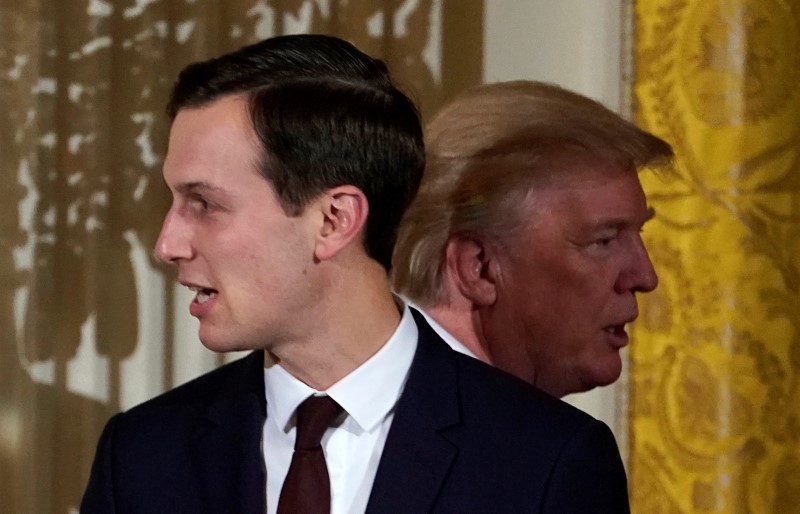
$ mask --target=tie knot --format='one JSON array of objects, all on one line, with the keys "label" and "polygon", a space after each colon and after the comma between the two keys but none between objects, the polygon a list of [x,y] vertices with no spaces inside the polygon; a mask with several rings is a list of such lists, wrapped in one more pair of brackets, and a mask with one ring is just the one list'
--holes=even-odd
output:
[{"label": "tie knot", "polygon": [[296,410],[296,433],[295,450],[311,450],[320,446],[322,436],[338,415],[342,412],[342,408],[333,399],[327,396],[311,396],[301,403]]}]

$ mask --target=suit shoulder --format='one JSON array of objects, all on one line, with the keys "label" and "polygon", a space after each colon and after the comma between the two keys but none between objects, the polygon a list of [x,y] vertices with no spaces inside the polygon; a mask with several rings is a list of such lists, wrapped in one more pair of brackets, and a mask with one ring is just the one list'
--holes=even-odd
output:
[{"label": "suit shoulder", "polygon": [[[482,449],[488,445],[499,462],[507,463],[513,460],[521,476],[540,476],[543,483],[563,475],[565,483],[570,484],[569,477],[578,477],[583,472],[590,474],[590,469],[612,476],[622,498],[624,492],[625,476],[616,440],[607,425],[575,407],[538,389],[515,377],[469,357],[459,357],[462,430],[454,432],[451,436],[463,443],[461,449],[466,449],[469,442],[479,440]],[[485,434],[494,434],[489,443]]]},{"label": "suit shoulder", "polygon": [[260,351],[253,353],[212,370],[136,406],[124,413],[125,417],[137,416],[150,411],[160,411],[166,409],[184,409],[206,405],[214,399],[224,395],[234,396],[252,386],[253,380],[257,378],[256,373],[261,373],[263,357]]}]

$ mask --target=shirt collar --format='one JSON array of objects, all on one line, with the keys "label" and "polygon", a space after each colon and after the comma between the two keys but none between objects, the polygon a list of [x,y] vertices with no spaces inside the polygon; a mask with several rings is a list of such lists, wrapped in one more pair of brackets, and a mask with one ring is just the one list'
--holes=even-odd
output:
[{"label": "shirt collar", "polygon": [[404,305],[401,320],[395,331],[385,344],[369,359],[356,369],[323,392],[315,390],[293,376],[278,364],[264,369],[265,393],[267,402],[268,416],[273,416],[278,427],[285,431],[289,429],[293,414],[300,403],[313,394],[326,394],[333,398],[364,431],[370,431],[376,427],[394,407],[403,389],[417,346],[418,330],[408,305]]},{"label": "shirt collar", "polygon": [[267,416],[273,418],[280,429],[284,431],[288,431],[293,414],[300,403],[310,396],[318,392],[293,376],[277,363],[264,368],[265,393],[267,405]]},{"label": "shirt collar", "polygon": [[434,319],[424,310],[409,300],[404,298],[408,305],[421,313],[434,331],[454,350],[473,358],[477,358],[473,352],[457,339],[446,329]]}]

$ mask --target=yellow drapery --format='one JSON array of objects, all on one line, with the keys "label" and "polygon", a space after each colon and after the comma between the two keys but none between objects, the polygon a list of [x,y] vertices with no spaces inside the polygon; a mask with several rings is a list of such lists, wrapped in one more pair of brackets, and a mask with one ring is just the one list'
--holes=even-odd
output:
[{"label": "yellow drapery", "polygon": [[642,177],[657,215],[644,234],[661,281],[658,291],[642,298],[640,321],[633,329],[630,419],[630,482],[633,511],[641,514],[676,513],[800,513],[800,2],[793,0],[636,0],[635,67],[634,91],[638,123],[674,144],[678,156],[675,174]]}]

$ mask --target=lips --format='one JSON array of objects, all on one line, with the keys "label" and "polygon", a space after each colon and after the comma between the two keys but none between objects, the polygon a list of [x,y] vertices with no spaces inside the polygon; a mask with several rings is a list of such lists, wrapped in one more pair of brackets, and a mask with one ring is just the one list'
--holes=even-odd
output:
[{"label": "lips", "polygon": [[201,318],[205,317],[211,310],[218,298],[218,290],[188,282],[181,281],[182,284],[195,293],[195,297],[189,307],[190,313],[193,317]]},{"label": "lips", "polygon": [[604,328],[605,331],[613,335],[620,336],[627,335],[624,324],[615,325],[609,326]]},{"label": "lips", "polygon": [[608,326],[603,329],[608,335],[609,333],[608,341],[611,346],[616,349],[620,349],[627,345],[629,341],[628,335],[625,329],[625,324],[617,324]]},{"label": "lips", "polygon": [[190,287],[190,291],[191,290],[197,294],[194,301],[200,304],[203,304],[209,300],[216,297],[217,291],[213,289],[207,288],[194,287]]}]

